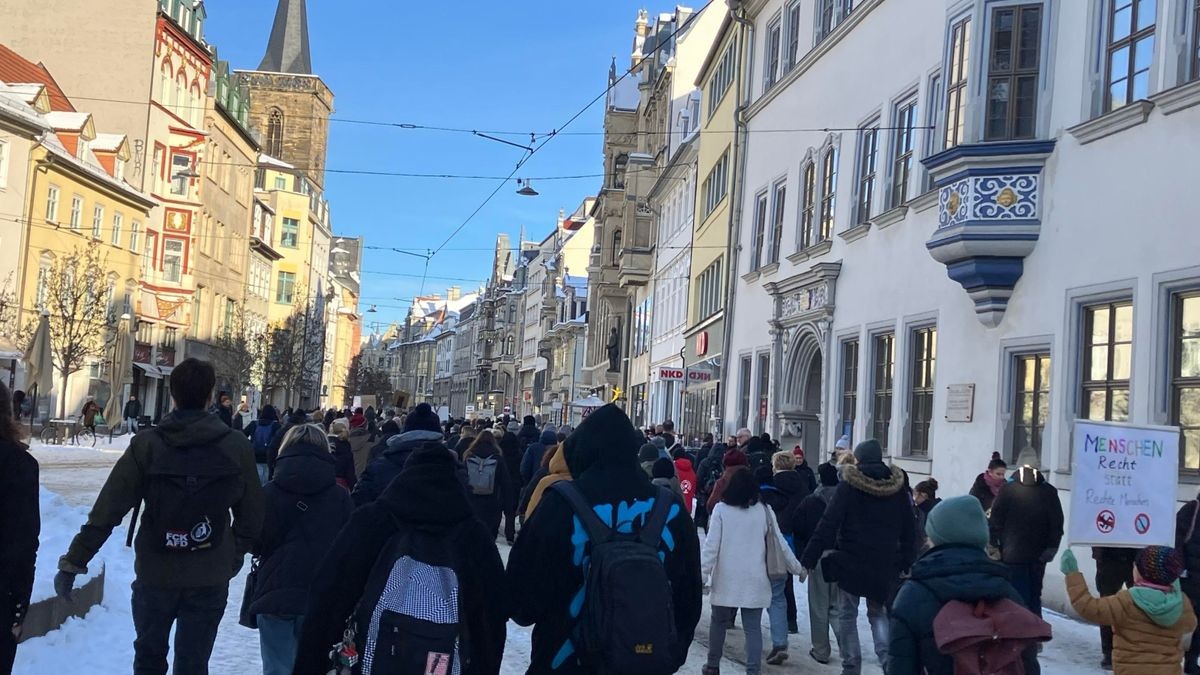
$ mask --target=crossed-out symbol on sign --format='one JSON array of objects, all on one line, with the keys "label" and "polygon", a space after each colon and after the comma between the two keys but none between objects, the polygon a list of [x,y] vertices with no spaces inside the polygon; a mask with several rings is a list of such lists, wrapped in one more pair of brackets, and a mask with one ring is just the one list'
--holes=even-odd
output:
[{"label": "crossed-out symbol on sign", "polygon": [[1111,510],[1104,510],[1099,512],[1096,518],[1096,526],[1099,531],[1106,534],[1112,531],[1115,527],[1115,516]]},{"label": "crossed-out symbol on sign", "polygon": [[1150,527],[1150,519],[1147,513],[1139,513],[1134,520],[1134,525],[1135,529],[1138,534],[1146,534]]}]

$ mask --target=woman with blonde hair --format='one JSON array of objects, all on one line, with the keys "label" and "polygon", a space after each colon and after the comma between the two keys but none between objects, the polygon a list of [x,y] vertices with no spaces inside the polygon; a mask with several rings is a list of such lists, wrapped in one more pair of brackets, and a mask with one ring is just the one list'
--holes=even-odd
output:
[{"label": "woman with blonde hair", "polygon": [[253,590],[248,593],[243,613],[259,631],[264,675],[292,674],[309,587],[318,568],[314,563],[324,557],[353,510],[353,502],[348,491],[338,485],[336,477],[336,460],[331,453],[325,430],[319,424],[297,424],[283,438],[273,478],[264,488],[266,508],[262,537],[253,551],[255,557]]},{"label": "woman with blonde hair", "polygon": [[352,491],[357,481],[352,447],[349,441],[349,426],[345,418],[333,420],[329,427],[328,441],[336,463],[336,481],[349,491]]}]

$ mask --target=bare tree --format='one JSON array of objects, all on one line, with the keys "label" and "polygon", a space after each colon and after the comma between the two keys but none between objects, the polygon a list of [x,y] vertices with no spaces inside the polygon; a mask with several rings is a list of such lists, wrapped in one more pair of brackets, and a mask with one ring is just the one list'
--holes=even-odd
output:
[{"label": "bare tree", "polygon": [[14,287],[13,273],[11,271],[0,286],[0,339],[17,344],[23,331],[19,328],[18,323],[19,302]]},{"label": "bare tree", "polygon": [[267,351],[267,337],[262,331],[257,329],[246,317],[244,306],[239,305],[231,323],[214,339],[213,364],[219,379],[229,383],[242,392],[254,382],[261,379]]},{"label": "bare tree", "polygon": [[325,329],[324,323],[304,291],[298,289],[292,313],[285,319],[269,327],[264,340],[263,392],[282,392],[289,405],[302,405],[306,394],[311,396],[321,375]]},{"label": "bare tree", "polygon": [[[76,250],[57,259],[38,282],[42,290],[41,309],[49,313],[50,343],[54,366],[61,379],[60,416],[66,416],[67,385],[69,376],[85,367],[92,361],[106,355],[108,343],[115,335],[117,316],[103,294],[106,283],[106,259],[101,257],[98,246]],[[28,341],[36,328],[38,317],[33,317],[21,333]]]},{"label": "bare tree", "polygon": [[363,354],[359,353],[352,358],[347,375],[346,383],[347,405],[354,395],[374,395],[380,401],[386,400],[386,394],[392,390],[390,374],[385,370],[374,368],[366,363]]}]

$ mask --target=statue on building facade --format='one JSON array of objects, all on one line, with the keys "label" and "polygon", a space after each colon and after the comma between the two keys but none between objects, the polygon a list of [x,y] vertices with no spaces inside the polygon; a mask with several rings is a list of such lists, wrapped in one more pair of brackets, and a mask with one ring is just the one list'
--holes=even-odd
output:
[{"label": "statue on building facade", "polygon": [[618,329],[617,327],[613,327],[607,342],[606,350],[609,362],[608,372],[619,372],[620,351]]}]

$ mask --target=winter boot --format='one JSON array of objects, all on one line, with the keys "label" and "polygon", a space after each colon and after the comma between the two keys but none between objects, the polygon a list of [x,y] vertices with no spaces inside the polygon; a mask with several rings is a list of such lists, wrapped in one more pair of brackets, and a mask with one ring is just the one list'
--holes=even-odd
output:
[{"label": "winter boot", "polygon": [[701,668],[701,675],[720,675],[720,671],[719,667],[715,666],[710,666],[706,665]]},{"label": "winter boot", "polygon": [[787,647],[774,646],[765,661],[770,665],[782,665],[788,658]]}]

